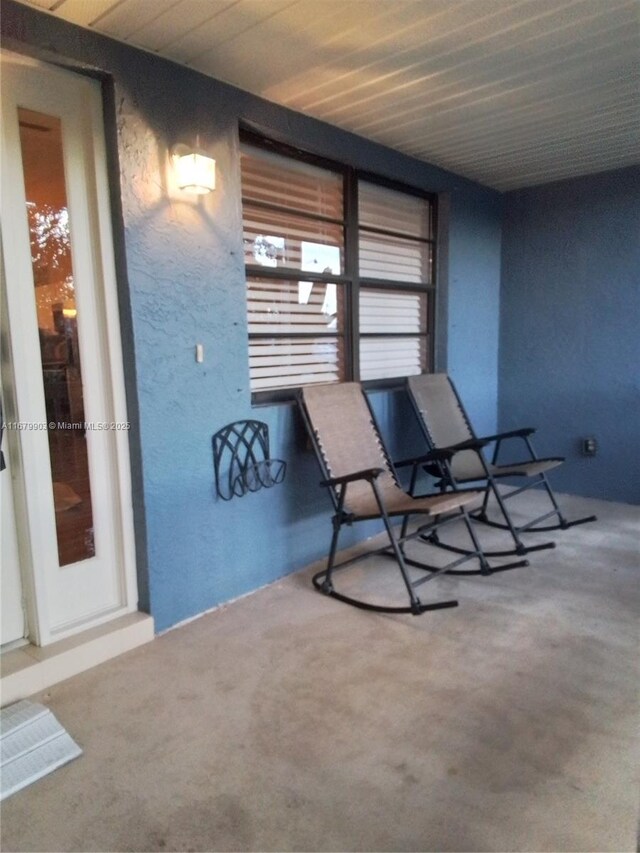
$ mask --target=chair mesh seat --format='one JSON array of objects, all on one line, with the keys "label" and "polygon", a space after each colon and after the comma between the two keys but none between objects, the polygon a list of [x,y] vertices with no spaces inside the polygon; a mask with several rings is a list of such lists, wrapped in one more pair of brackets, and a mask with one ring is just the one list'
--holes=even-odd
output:
[{"label": "chair mesh seat", "polygon": [[[546,458],[548,459],[530,460],[504,465],[494,465],[487,462],[487,469],[493,477],[521,476],[526,478],[533,477],[562,465],[563,460],[558,458]],[[456,455],[451,466],[457,482],[464,482],[480,480],[486,477],[485,471],[476,451],[462,451]]]},{"label": "chair mesh seat", "polygon": [[[480,505],[483,491],[474,491],[462,493],[449,493],[418,498],[411,497],[382,474],[379,479],[378,483],[385,507],[389,516],[404,515],[417,513],[432,516],[452,512],[464,506],[472,509]],[[361,519],[380,517],[380,509],[369,484],[361,481],[349,484],[345,500],[346,511]]]},{"label": "chair mesh seat", "polygon": [[532,477],[553,469],[561,465],[564,460],[557,458],[549,458],[526,462],[515,463],[511,465],[498,466],[490,465],[489,469],[492,475],[496,477],[507,476],[517,476]]}]

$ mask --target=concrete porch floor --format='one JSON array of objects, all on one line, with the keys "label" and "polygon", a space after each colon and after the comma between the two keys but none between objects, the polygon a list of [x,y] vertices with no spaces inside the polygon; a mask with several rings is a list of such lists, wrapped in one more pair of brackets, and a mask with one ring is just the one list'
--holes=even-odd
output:
[{"label": "concrete porch floor", "polygon": [[[531,554],[531,567],[486,578],[441,578],[421,589],[424,600],[457,596],[460,607],[420,616],[382,616],[360,611],[318,594],[310,587],[310,570],[294,575],[35,696],[50,707],[84,751],[84,756],[2,803],[2,849],[18,851],[316,850],[477,851],[635,851],[639,800],[640,571],[638,507],[565,497],[562,504],[570,516],[597,512],[598,522],[555,534],[557,549]],[[392,562],[383,558],[365,575],[358,569],[351,582],[397,587],[399,576]],[[529,493],[520,505],[536,506],[542,496]],[[500,536],[490,531],[482,537],[487,547]]]}]

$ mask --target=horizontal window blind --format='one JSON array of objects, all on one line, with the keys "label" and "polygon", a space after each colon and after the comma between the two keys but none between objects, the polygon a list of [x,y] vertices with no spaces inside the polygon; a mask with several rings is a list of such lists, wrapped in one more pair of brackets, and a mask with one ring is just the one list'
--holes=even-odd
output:
[{"label": "horizontal window blind", "polygon": [[[426,199],[361,180],[358,185],[359,231],[359,271],[361,282],[359,297],[360,339],[360,377],[363,381],[400,377],[422,373],[427,369],[428,287],[433,283],[433,227],[432,206]],[[394,290],[366,288],[367,278],[388,282]],[[413,285],[424,290],[408,290],[405,285]]]},{"label": "horizontal window blind", "polygon": [[377,379],[393,378],[419,374],[425,371],[426,363],[426,336],[416,337],[389,337],[374,338],[360,337],[360,377],[362,381]]},{"label": "horizontal window blind", "polygon": [[344,343],[341,337],[330,338],[326,337],[295,339],[283,337],[254,339],[250,340],[249,353],[251,388],[257,391],[275,390],[310,384],[342,381],[344,377]]},{"label": "horizontal window blind", "polygon": [[334,334],[342,331],[342,287],[333,283],[320,282],[257,280],[249,278],[247,285],[249,334],[310,334],[327,333]]},{"label": "horizontal window blind", "polygon": [[427,244],[361,230],[359,234],[359,261],[361,277],[406,283],[427,284],[431,281],[431,246]]},{"label": "horizontal window blind", "polygon": [[361,288],[360,293],[359,305],[360,315],[360,330],[361,334],[372,333],[408,333],[419,334],[424,332],[426,328],[427,297],[425,293],[405,292],[396,292],[381,290],[376,290]]},{"label": "horizontal window blind", "polygon": [[343,202],[342,175],[329,170],[317,167],[297,160],[242,144],[241,149],[241,170],[243,199],[247,202],[261,202],[273,206],[282,206],[292,211],[339,220],[343,220]]},{"label": "horizontal window blind", "polygon": [[415,238],[432,239],[431,208],[424,199],[361,180],[359,184],[359,202],[358,209],[360,226],[397,232]]},{"label": "horizontal window blind", "polygon": [[274,268],[290,268],[323,273],[341,274],[343,265],[344,230],[342,225],[315,220],[261,208],[257,208],[246,202],[243,209],[244,225],[245,263],[262,265]]}]

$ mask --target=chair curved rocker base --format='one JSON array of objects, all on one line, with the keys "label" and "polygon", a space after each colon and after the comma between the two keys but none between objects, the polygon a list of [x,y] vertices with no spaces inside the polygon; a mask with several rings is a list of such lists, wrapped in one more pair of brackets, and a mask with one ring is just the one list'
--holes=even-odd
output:
[{"label": "chair curved rocker base", "polygon": [[[556,547],[556,542],[548,542],[529,546],[522,543],[517,547],[511,549],[499,550],[489,550],[483,549],[484,557],[491,557],[524,556],[531,552],[547,549],[551,549]],[[435,546],[454,553],[473,555],[473,550],[450,545],[434,538],[430,534],[426,534],[419,537],[424,541],[428,541]],[[499,527],[502,529],[509,530],[508,526],[494,522],[486,521],[491,526]],[[518,567],[524,565],[529,565],[528,561],[513,563],[513,567]],[[478,517],[470,513],[470,517],[477,521],[483,521]]]},{"label": "chair curved rocker base", "polygon": [[[447,569],[446,575],[471,576],[477,575],[487,576],[512,569],[530,566],[527,559],[496,566],[490,565],[476,569]],[[441,542],[435,534],[420,534],[420,539],[444,550],[466,556],[474,556],[476,552],[471,549],[466,549]],[[414,560],[405,557],[405,562],[409,565],[432,572],[431,567]],[[514,551],[489,552],[483,549],[484,556],[507,556],[516,552]]]},{"label": "chair curved rocker base", "polygon": [[[526,532],[536,533],[537,532],[550,532],[560,530],[566,530],[574,526],[597,521],[597,516],[593,515],[573,520],[567,520],[563,518],[557,523],[552,525],[533,525],[515,529],[517,533]],[[469,514],[474,520],[492,527],[504,530],[511,530],[508,524],[490,519],[479,510]],[[510,552],[502,552],[505,553],[517,553],[521,554],[544,549],[557,547],[555,542],[549,542],[532,546],[527,545],[523,546],[524,550],[517,548]],[[489,556],[492,552],[484,552]],[[494,556],[499,552],[493,552]]]},{"label": "chair curved rocker base", "polygon": [[403,614],[420,615],[428,611],[457,607],[459,603],[457,600],[448,600],[424,604],[418,600],[409,606],[400,606],[396,607],[383,605],[377,605],[339,593],[334,588],[326,579],[327,571],[326,569],[314,574],[312,581],[315,587],[321,592],[342,602],[361,609],[380,613]]}]

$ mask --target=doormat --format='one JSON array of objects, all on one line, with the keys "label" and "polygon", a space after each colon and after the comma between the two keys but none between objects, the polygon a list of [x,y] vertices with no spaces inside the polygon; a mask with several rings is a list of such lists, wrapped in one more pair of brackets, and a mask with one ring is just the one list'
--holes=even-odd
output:
[{"label": "doormat", "polygon": [[48,774],[82,754],[81,748],[77,745],[48,708],[40,704],[22,700],[0,711],[0,801]]}]

